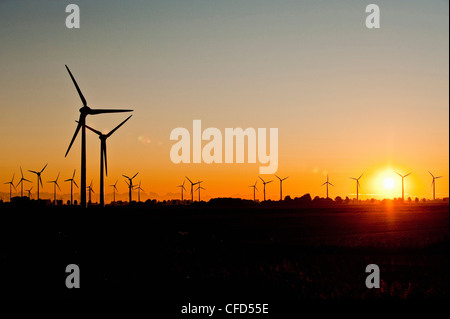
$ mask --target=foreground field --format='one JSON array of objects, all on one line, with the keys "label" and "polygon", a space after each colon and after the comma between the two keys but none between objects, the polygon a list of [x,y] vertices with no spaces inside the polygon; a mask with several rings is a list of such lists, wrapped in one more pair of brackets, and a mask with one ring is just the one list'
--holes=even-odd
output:
[{"label": "foreground field", "polygon": [[[84,211],[74,207],[50,207],[20,211],[11,207],[3,207],[0,211],[0,293],[3,298],[31,297],[46,298],[140,298],[188,300],[195,299],[250,300],[290,299],[395,298],[448,298],[449,234],[449,204],[372,206],[344,206],[299,208],[213,207],[207,205],[92,208]],[[365,266],[376,263],[381,269],[382,289],[367,289],[365,285]],[[68,290],[65,286],[65,266],[73,263],[80,267],[82,289]]]}]

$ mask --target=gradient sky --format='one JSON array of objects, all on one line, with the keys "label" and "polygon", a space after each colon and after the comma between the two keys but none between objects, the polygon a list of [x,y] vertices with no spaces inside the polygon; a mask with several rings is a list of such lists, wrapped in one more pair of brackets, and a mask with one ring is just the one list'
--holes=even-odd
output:
[{"label": "gradient sky", "polygon": [[[192,120],[201,118],[203,128],[250,127],[277,127],[279,131],[279,175],[291,177],[284,183],[284,194],[294,197],[309,193],[325,197],[324,181],[328,172],[335,188],[330,189],[330,196],[355,196],[355,184],[348,178],[363,173],[361,198],[401,197],[401,180],[393,171],[414,173],[407,179],[406,196],[432,197],[429,171],[444,176],[437,184],[437,197],[449,195],[449,1],[276,1],[256,0],[224,1],[0,1],[0,87],[1,105],[0,128],[0,191],[5,201],[9,190],[7,183],[16,173],[15,183],[20,177],[19,168],[37,170],[50,163],[43,175],[44,182],[55,178],[60,170],[62,179],[68,179],[76,167],[79,179],[80,159],[80,137],[66,159],[64,155],[76,126],[81,102],[63,64],[69,65],[90,107],[133,108],[133,117],[108,140],[108,185],[119,179],[119,192],[126,194],[126,185],[120,175],[140,172],[137,178],[146,192],[142,197],[172,198],[179,195],[177,187],[185,177],[204,180],[204,198],[228,196],[252,197],[251,185],[257,179],[259,164],[173,164],[168,156],[173,142],[169,140],[171,129],[184,126],[192,132]],[[88,133],[88,185],[92,178],[98,194],[100,144],[96,135]],[[108,131],[126,118],[125,114],[89,116],[86,123],[99,130]],[[369,30],[365,26],[365,6],[377,2],[381,11],[381,28]],[[67,29],[65,7],[71,3],[79,4],[81,14],[81,29]],[[267,187],[267,198],[278,199],[278,181]],[[390,191],[383,188],[383,180],[391,175],[397,185]],[[63,195],[70,192],[69,183],[61,183]],[[25,177],[35,182],[35,175],[26,172]],[[43,190],[51,194],[53,189],[48,183]]]}]

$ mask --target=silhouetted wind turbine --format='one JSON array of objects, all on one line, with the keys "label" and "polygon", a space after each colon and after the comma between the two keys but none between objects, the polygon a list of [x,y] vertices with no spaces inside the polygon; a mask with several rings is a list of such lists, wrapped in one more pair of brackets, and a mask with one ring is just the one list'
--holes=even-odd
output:
[{"label": "silhouetted wind turbine", "polygon": [[404,201],[404,178],[411,174],[411,172],[405,175],[402,175],[397,172],[395,173],[398,174],[402,179],[402,201]]},{"label": "silhouetted wind turbine", "polygon": [[202,182],[198,183],[199,185],[196,190],[198,191],[198,195],[199,197],[198,201],[200,202],[201,201],[200,194],[201,189],[206,190],[205,188],[201,187],[200,183]]},{"label": "silhouetted wind turbine", "polygon": [[266,184],[268,184],[272,182],[273,180],[267,182],[262,179],[262,178],[258,176],[262,181],[263,182],[264,190],[264,201],[266,201]]},{"label": "silhouetted wind turbine", "polygon": [[129,188],[129,203],[131,206],[132,200],[132,195],[133,185],[132,181],[139,173],[139,172],[137,173],[131,178],[125,175],[122,175],[129,180],[129,184],[128,182],[126,182]]},{"label": "silhouetted wind turbine", "polygon": [[183,189],[184,191],[186,190],[184,186],[185,182],[185,180],[183,180],[183,184],[181,185],[176,186],[181,188],[181,201],[183,201]]},{"label": "silhouetted wind turbine", "polygon": [[54,183],[54,205],[56,205],[56,188],[57,186],[60,191],[60,188],[58,184],[58,181],[60,173],[58,173],[57,178],[53,181],[48,181],[48,183]]},{"label": "silhouetted wind turbine", "polygon": [[282,201],[282,182],[288,178],[289,178],[289,176],[284,178],[281,178],[276,175],[275,175],[280,181],[280,201]]},{"label": "silhouetted wind turbine", "polygon": [[359,180],[363,175],[365,173],[361,174],[359,178],[355,178],[351,177],[349,178],[352,179],[356,181],[356,188],[357,198],[357,202],[359,199],[359,190],[360,184]]},{"label": "silhouetted wind turbine", "polygon": [[141,187],[141,181],[140,181],[138,186],[134,186],[136,187],[133,189],[138,190],[138,202],[140,202],[140,192],[141,190],[145,192]]},{"label": "silhouetted wind turbine", "polygon": [[191,194],[191,202],[193,202],[193,186],[199,183],[197,182],[198,183],[194,183],[186,176],[185,176],[191,184],[191,192],[190,190]]},{"label": "silhouetted wind turbine", "polygon": [[89,192],[89,202],[87,203],[91,204],[92,203],[91,200],[91,192],[94,193],[95,193],[92,187],[92,185],[93,181],[91,179],[91,182],[89,186],[87,188]]},{"label": "silhouetted wind turbine", "polygon": [[252,187],[253,189],[254,201],[256,201],[255,190],[258,191],[257,187],[256,186],[256,185],[258,181],[257,179],[255,183],[255,184],[248,187]]},{"label": "silhouetted wind turbine", "polygon": [[116,180],[115,184],[111,185],[108,186],[113,187],[113,202],[117,201],[115,199],[115,192],[117,191],[117,187],[116,187],[118,180]]},{"label": "silhouetted wind turbine", "polygon": [[15,173],[14,173],[11,181],[9,182],[4,183],[4,184],[8,184],[10,185],[9,189],[10,187],[10,200],[11,202],[12,194],[11,185],[16,191],[16,187],[14,185],[13,180],[14,182]]},{"label": "silhouetted wind turbine", "polygon": [[28,196],[30,200],[31,198],[31,191],[33,187],[32,186],[29,190],[25,190],[28,192]]},{"label": "silhouetted wind turbine", "polygon": [[334,187],[334,185],[333,184],[329,182],[329,177],[327,173],[327,181],[320,186],[326,185],[326,191],[327,197],[326,195],[327,200],[329,198],[328,193],[329,195],[328,186],[329,185],[330,185]]},{"label": "silhouetted wind turbine", "polygon": [[439,178],[441,178],[444,176],[439,176],[435,177],[429,170],[430,175],[432,176],[432,180],[433,194],[433,200],[435,200],[435,180]]},{"label": "silhouetted wind turbine", "polygon": [[76,187],[79,188],[74,179],[74,178],[76,171],[75,169],[72,177],[72,178],[65,180],[65,182],[66,182],[70,181],[71,183],[71,205],[73,205],[73,185],[74,183]]},{"label": "silhouetted wind turbine", "polygon": [[100,204],[103,208],[105,204],[104,199],[104,176],[103,171],[105,166],[106,175],[107,177],[107,161],[106,142],[107,138],[108,138],[132,116],[131,114],[130,116],[123,121],[107,134],[104,134],[92,128],[85,124],[86,128],[87,128],[98,135],[101,142],[100,149],[101,153],[100,160]]},{"label": "silhouetted wind turbine", "polygon": [[33,170],[28,170],[28,171],[33,173],[37,175],[37,200],[39,200],[40,199],[39,194],[39,182],[41,186],[43,189],[43,186],[41,176],[42,172],[45,170],[46,166],[47,168],[48,162],[40,172],[32,171]]},{"label": "silhouetted wind turbine", "polygon": [[87,115],[94,115],[106,113],[113,113],[130,112],[133,110],[123,109],[92,109],[86,105],[87,103],[77,83],[69,69],[66,64],[66,68],[76,88],[82,102],[84,106],[80,110],[80,115],[77,127],[65,155],[66,157],[80,129],[82,130],[81,141],[81,190],[80,201],[82,207],[86,207],[86,129],[85,125]]},{"label": "silhouetted wind turbine", "polygon": [[16,185],[17,187],[20,183],[21,185],[21,197],[23,197],[23,183],[24,181],[31,182],[31,181],[24,178],[23,173],[21,167],[20,168],[21,174],[21,178],[17,185]]}]

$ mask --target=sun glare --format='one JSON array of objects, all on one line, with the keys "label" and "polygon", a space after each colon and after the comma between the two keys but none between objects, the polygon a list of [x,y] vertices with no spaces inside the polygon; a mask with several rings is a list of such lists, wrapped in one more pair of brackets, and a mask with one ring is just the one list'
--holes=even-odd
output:
[{"label": "sun glare", "polygon": [[395,182],[394,182],[393,178],[389,177],[387,178],[385,178],[383,182],[383,186],[387,189],[390,190],[395,186]]}]

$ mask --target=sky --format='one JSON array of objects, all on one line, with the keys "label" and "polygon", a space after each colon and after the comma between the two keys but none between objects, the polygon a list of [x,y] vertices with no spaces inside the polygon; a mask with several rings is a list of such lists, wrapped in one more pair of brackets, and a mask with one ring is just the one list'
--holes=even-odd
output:
[{"label": "sky", "polygon": [[[436,185],[436,197],[447,197],[449,193],[449,1],[286,1],[247,0],[235,1],[10,1],[0,1],[0,94],[1,98],[0,135],[0,198],[8,201],[10,187],[6,184],[15,173],[15,184],[20,179],[20,166],[35,189],[36,177],[26,170],[39,170],[49,163],[43,174],[45,196],[50,197],[54,189],[47,182],[61,173],[59,199],[70,194],[70,184],[61,181],[70,177],[76,168],[79,181],[81,138],[77,138],[68,156],[64,156],[74,132],[82,103],[64,66],[68,64],[91,108],[133,108],[133,117],[108,139],[108,173],[106,185],[118,182],[119,199],[127,199],[127,188],[123,176],[139,173],[135,181],[142,183],[141,199],[153,198],[162,199],[179,198],[179,187],[186,175],[194,181],[203,180],[202,200],[217,197],[253,197],[251,186],[258,178],[260,164],[172,163],[169,153],[175,142],[169,139],[172,129],[183,127],[192,132],[193,120],[202,120],[202,128],[215,127],[224,132],[225,128],[278,128],[278,176],[290,178],[283,183],[283,194],[294,197],[309,193],[313,196],[325,196],[325,187],[321,186],[328,174],[334,187],[330,187],[330,197],[355,197],[356,185],[350,178],[361,176],[361,199],[401,197],[401,178],[394,173],[413,173],[405,179],[405,196],[432,198],[430,171],[441,176]],[[87,185],[91,181],[98,197],[100,142],[95,134],[87,133]],[[87,125],[107,133],[126,118],[127,114],[87,116]],[[381,15],[379,30],[365,28],[366,6],[371,3],[379,4]],[[80,29],[66,29],[66,5],[76,3],[80,9]],[[279,200],[279,184],[273,175],[260,175],[267,180],[275,179],[266,189],[267,198]],[[112,188],[106,187],[106,200],[111,200]],[[262,185],[258,183],[257,198],[262,199]],[[390,177],[394,184],[390,190],[384,186]]]}]

